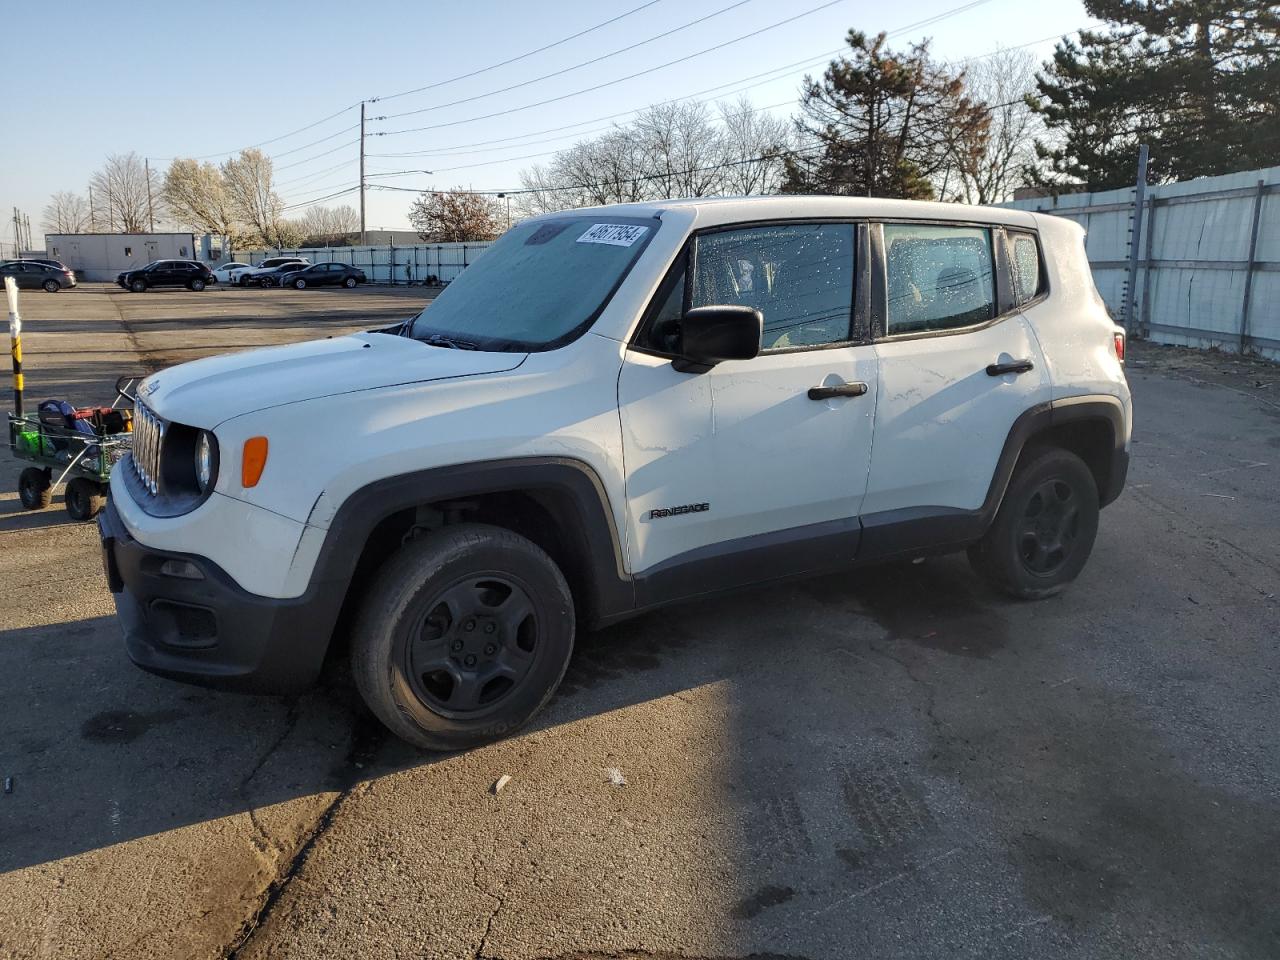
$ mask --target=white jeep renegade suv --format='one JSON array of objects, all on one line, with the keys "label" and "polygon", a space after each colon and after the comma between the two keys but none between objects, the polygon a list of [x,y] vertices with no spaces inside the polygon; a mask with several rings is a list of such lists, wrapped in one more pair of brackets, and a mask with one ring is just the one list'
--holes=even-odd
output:
[{"label": "white jeep renegade suv", "polygon": [[151,376],[139,390],[133,456],[112,473],[111,504],[101,518],[104,560],[130,655],[142,668],[176,678],[279,693],[315,679],[340,622],[350,641],[355,681],[372,710],[399,736],[426,747],[458,749],[519,728],[550,698],[568,665],[577,625],[603,625],[673,601],[865,563],[966,549],[976,568],[1002,589],[1025,599],[1052,595],[1080,573],[1095,540],[1100,508],[1117,497],[1126,477],[1131,417],[1121,336],[1094,290],[1080,227],[1062,219],[1009,210],[867,199],[779,197],[624,205],[544,216],[517,224],[414,319],[392,328],[186,363]]}]

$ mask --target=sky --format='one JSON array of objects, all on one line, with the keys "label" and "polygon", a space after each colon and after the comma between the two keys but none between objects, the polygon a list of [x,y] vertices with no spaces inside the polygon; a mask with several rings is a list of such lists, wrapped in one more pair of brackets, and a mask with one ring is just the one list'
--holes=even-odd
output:
[{"label": "sky", "polygon": [[[888,31],[893,47],[931,36],[934,56],[954,62],[1021,45],[1041,60],[1049,57],[1058,36],[1092,23],[1080,0],[904,0],[896,5],[868,0],[580,0],[429,2],[225,1],[210,5],[60,0],[53,15],[47,6],[0,0],[7,45],[4,73],[18,79],[0,117],[0,239],[13,240],[12,207],[28,215],[38,247],[43,209],[56,190],[84,191],[89,176],[109,154],[135,151],[161,170],[177,155],[219,162],[243,147],[256,145],[274,157],[277,189],[296,216],[310,203],[359,205],[357,192],[321,199],[358,185],[359,101],[367,102],[367,182],[416,189],[518,189],[521,170],[655,102],[687,97],[714,102],[746,95],[756,106],[790,116],[805,72],[818,76],[849,30]],[[413,193],[370,188],[366,196],[368,229],[405,229]]]}]

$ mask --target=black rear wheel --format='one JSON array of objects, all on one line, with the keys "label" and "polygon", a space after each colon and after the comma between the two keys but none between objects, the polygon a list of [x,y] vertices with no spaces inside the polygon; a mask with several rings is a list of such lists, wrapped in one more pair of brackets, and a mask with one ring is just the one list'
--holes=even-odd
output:
[{"label": "black rear wheel", "polygon": [[192,291],[197,292],[203,291],[206,287],[206,283],[201,277],[190,280],[189,287]]},{"label": "black rear wheel", "polygon": [[66,486],[64,496],[65,507],[69,516],[79,522],[87,522],[93,520],[105,506],[106,498],[101,484],[82,477],[78,477],[69,481]]},{"label": "black rear wheel", "polygon": [[357,284],[356,278],[352,276],[348,276],[344,281],[344,286],[349,289],[354,288]]},{"label": "black rear wheel", "polygon": [[44,281],[42,285],[45,291],[52,293],[60,292],[61,286],[55,279],[49,279]]},{"label": "black rear wheel", "polygon": [[33,467],[24,468],[19,476],[18,487],[19,497],[24,508],[29,510],[42,509],[50,504],[52,497],[51,477],[49,470]]},{"label": "black rear wheel", "polygon": [[567,583],[550,557],[533,543],[505,529],[476,524],[461,524],[441,529],[403,547],[379,570],[364,600],[353,631],[352,668],[356,685],[372,711],[398,736],[423,748],[439,750],[463,749],[497,739],[521,727],[550,699],[564,674],[573,646],[575,628],[573,602]]},{"label": "black rear wheel", "polygon": [[1063,449],[1048,448],[1027,452],[1019,463],[993,524],[981,541],[969,548],[969,559],[976,570],[999,588],[1020,599],[1038,599],[1058,593],[1081,572],[1091,552],[1098,528],[1099,509],[1097,484],[1087,465],[1076,455]]}]

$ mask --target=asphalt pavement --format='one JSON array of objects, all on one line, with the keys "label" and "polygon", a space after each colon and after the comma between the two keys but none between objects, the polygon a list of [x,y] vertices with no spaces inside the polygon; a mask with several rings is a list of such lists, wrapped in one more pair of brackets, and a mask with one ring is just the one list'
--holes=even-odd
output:
[{"label": "asphalt pavement", "polygon": [[[388,737],[361,707],[339,662],[314,691],[287,700],[210,692],[149,676],[129,664],[118,635],[91,525],[74,525],[60,508],[23,513],[14,492],[18,463],[0,459],[0,778],[13,778],[0,800],[0,957],[274,957],[585,958],[874,957],[1072,958],[1277,957],[1280,949],[1280,750],[1276,735],[1280,650],[1280,367],[1135,343],[1130,370],[1138,421],[1127,491],[1104,515],[1091,563],[1067,593],[1028,605],[991,593],[958,556],[864,571],[675,607],[581,638],[563,690],[529,732],[465,755],[423,755]],[[56,295],[23,294],[29,395],[100,401],[118,373],[251,346],[385,325],[422,307],[424,290],[147,292],[88,285]]]}]

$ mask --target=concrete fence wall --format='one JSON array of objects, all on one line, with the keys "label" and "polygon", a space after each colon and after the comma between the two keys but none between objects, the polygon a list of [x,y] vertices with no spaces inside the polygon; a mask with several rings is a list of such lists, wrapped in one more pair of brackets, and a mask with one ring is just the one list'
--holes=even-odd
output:
[{"label": "concrete fence wall", "polygon": [[423,284],[434,278],[436,282],[447,283],[454,279],[490,246],[491,241],[466,243],[424,244],[408,246],[390,244],[317,248],[306,248],[244,252],[237,251],[232,259],[256,265],[271,256],[294,255],[307,258],[311,263],[340,262],[363,268],[370,282],[389,284]]},{"label": "concrete fence wall", "polygon": [[[1248,352],[1280,360],[1280,167],[1150,187],[1139,214],[1138,256],[1131,270],[1130,246],[1135,224],[1134,188],[1015,201],[1005,206],[1068,217],[1082,224],[1088,232],[1086,247],[1097,287],[1115,317],[1133,331],[1160,343]],[[1134,317],[1123,317],[1126,283],[1134,284]]]}]

